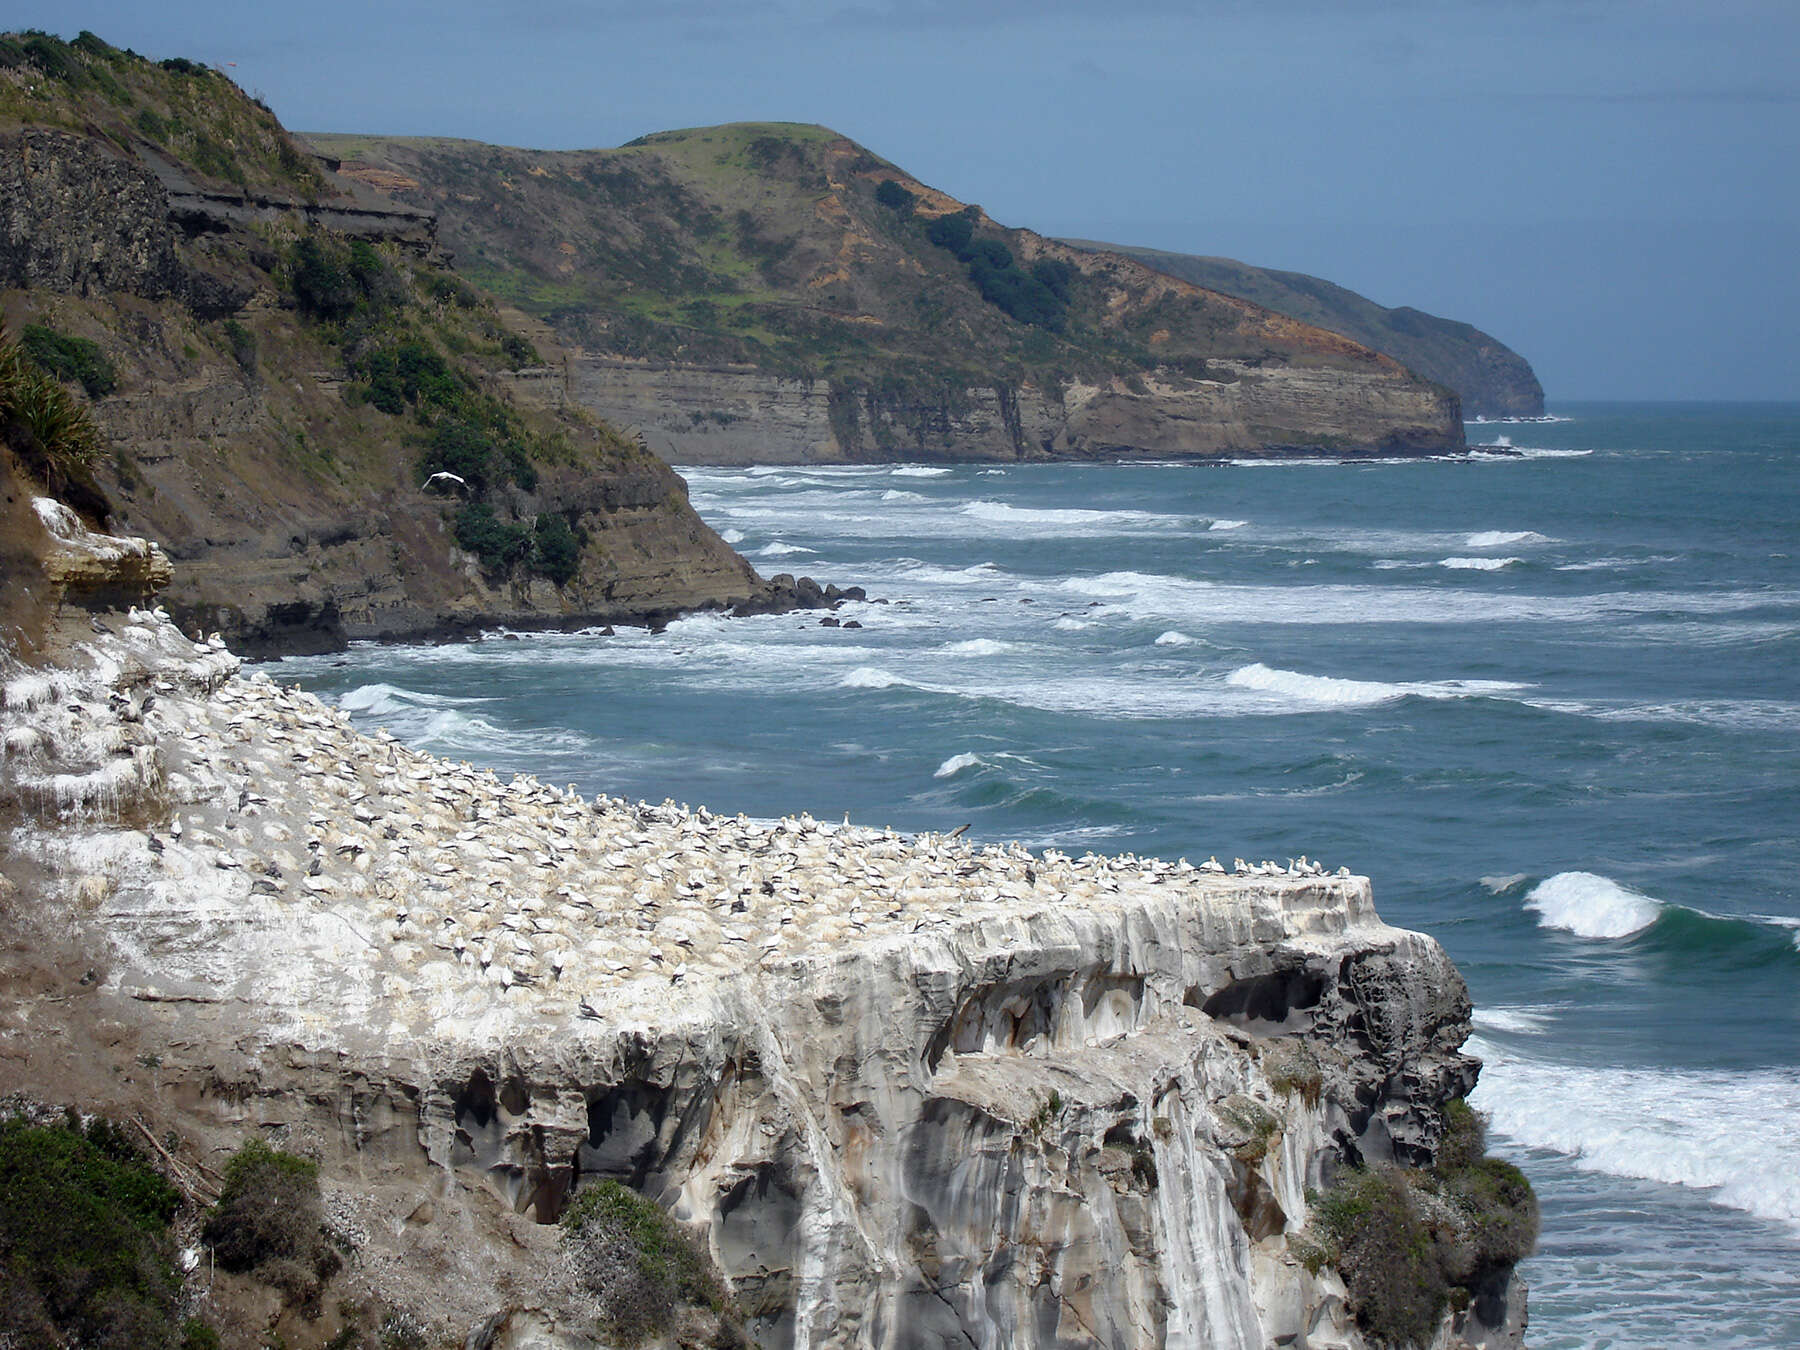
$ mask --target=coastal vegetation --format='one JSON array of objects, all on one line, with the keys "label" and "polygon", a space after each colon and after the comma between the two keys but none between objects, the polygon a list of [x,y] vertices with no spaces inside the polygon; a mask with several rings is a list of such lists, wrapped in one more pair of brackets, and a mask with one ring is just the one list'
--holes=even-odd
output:
[{"label": "coastal vegetation", "polygon": [[180,1286],[171,1231],[182,1197],[117,1126],[100,1117],[85,1121],[73,1111],[48,1125],[18,1115],[0,1122],[0,1327],[34,1345],[80,1344],[99,1350],[203,1350],[218,1343],[209,1327],[177,1317]]},{"label": "coastal vegetation", "polygon": [[222,72],[180,56],[157,62],[84,31],[71,41],[36,30],[0,36],[0,124],[58,127],[86,134],[100,134],[128,153],[141,141],[214,183],[239,189],[278,189],[311,200],[323,190],[323,178],[310,157],[292,140],[266,105],[243,94]]},{"label": "coastal vegetation", "polygon": [[248,1274],[279,1289],[295,1304],[306,1305],[315,1302],[324,1284],[342,1264],[338,1254],[326,1240],[317,1163],[270,1147],[254,1136],[226,1164],[220,1197],[204,1224],[203,1235],[221,1269]]},{"label": "coastal vegetation", "polygon": [[633,1347],[671,1332],[685,1309],[706,1310],[718,1324],[708,1342],[718,1348],[750,1345],[736,1325],[725,1283],[706,1253],[655,1203],[615,1181],[605,1180],[583,1188],[560,1220],[564,1261],[573,1279],[594,1301],[598,1325],[612,1343]]},{"label": "coastal vegetation", "polygon": [[111,388],[112,370],[93,344],[67,339],[40,325],[26,328],[24,342],[14,342],[0,321],[0,437],[18,455],[27,472],[48,491],[95,518],[104,520],[107,499],[93,478],[93,467],[103,445],[88,402],[65,386],[57,376],[64,371],[76,381],[85,374],[102,388]]},{"label": "coastal vegetation", "polygon": [[1311,1195],[1312,1218],[1307,1235],[1292,1242],[1295,1254],[1314,1271],[1331,1266],[1342,1276],[1359,1327],[1379,1345],[1423,1346],[1433,1337],[1446,1308],[1462,1309],[1533,1251],[1538,1231],[1538,1204],[1529,1182],[1516,1166],[1486,1154],[1485,1122],[1460,1098],[1444,1108],[1444,1132],[1435,1163],[1429,1168],[1370,1167],[1346,1169],[1327,1193]]}]

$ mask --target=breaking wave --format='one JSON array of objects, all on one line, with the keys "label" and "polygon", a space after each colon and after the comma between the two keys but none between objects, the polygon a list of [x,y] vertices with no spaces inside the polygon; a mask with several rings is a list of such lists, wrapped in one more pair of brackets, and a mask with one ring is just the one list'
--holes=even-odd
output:
[{"label": "breaking wave", "polygon": [[1517,1143],[1568,1155],[1580,1169],[1704,1190],[1714,1202],[1800,1229],[1800,1135],[1790,1125],[1800,1114],[1800,1078],[1785,1070],[1712,1070],[1591,1066],[1526,1056],[1477,1035],[1469,1047],[1485,1064],[1472,1102],[1489,1115],[1494,1131]]},{"label": "breaking wave", "polygon": [[1603,876],[1581,870],[1555,874],[1533,887],[1524,904],[1539,914],[1540,925],[1595,939],[1617,939],[1636,933],[1652,925],[1663,911],[1663,903]]},{"label": "breaking wave", "polygon": [[1488,696],[1519,691],[1529,686],[1504,681],[1462,680],[1393,683],[1311,675],[1256,663],[1233,670],[1227,682],[1235,687],[1278,694],[1297,701],[1325,706],[1358,706],[1376,704],[1412,696],[1435,699]]}]

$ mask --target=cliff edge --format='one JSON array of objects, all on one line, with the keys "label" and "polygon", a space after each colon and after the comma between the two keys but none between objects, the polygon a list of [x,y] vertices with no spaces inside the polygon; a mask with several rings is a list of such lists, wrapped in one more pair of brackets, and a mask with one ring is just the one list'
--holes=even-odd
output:
[{"label": "cliff edge", "polygon": [[[582,1196],[670,1212],[727,1291],[658,1333],[657,1344],[793,1347],[1357,1347],[1408,1339],[1444,1347],[1520,1345],[1524,1295],[1511,1267],[1529,1243],[1491,1241],[1494,1225],[1534,1226],[1509,1168],[1451,1156],[1479,1064],[1462,1052],[1471,1014],[1464,982],[1435,941],[1381,923],[1365,879],[1316,867],[1084,857],[792,819],[769,822],[596,798],[448,763],[351,729],[342,713],[240,668],[222,642],[194,645],[155,610],[65,604],[42,665],[1,671],[0,1094],[101,1112],[139,1128],[198,1204],[215,1195],[246,1135],[314,1160],[338,1250],[304,1298],[190,1263],[190,1299],[234,1350],[280,1335],[288,1346],[350,1345],[368,1308],[427,1343],[558,1348],[613,1345],[627,1315],[605,1271],[644,1270],[645,1219],[597,1254],[564,1219]],[[45,528],[84,556],[139,556],[43,506]]]}]

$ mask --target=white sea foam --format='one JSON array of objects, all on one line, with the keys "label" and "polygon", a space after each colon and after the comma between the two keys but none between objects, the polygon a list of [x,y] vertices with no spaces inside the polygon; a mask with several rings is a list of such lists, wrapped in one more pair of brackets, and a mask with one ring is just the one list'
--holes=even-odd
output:
[{"label": "white sea foam", "polygon": [[890,489],[881,493],[880,500],[887,502],[922,502],[930,499],[921,494],[902,490]]},{"label": "white sea foam", "polygon": [[1176,630],[1168,630],[1159,635],[1154,641],[1154,645],[1161,646],[1184,646],[1193,644],[1194,639]]},{"label": "white sea foam", "polygon": [[884,669],[864,666],[855,668],[844,675],[840,682],[840,687],[856,689],[885,689],[898,686],[909,687],[911,682]]},{"label": "white sea foam", "polygon": [[1537,447],[1485,447],[1490,453],[1483,453],[1483,447],[1471,447],[1470,459],[1495,463],[1518,463],[1533,460],[1548,459],[1580,458],[1589,456],[1594,452],[1590,449],[1568,449]]},{"label": "white sea foam", "polygon": [[944,779],[953,777],[965,770],[980,765],[984,762],[979,755],[971,753],[961,753],[944,760],[934,772],[934,779]]},{"label": "white sea foam", "polygon": [[946,653],[961,656],[990,656],[999,655],[1013,649],[1012,644],[996,640],[983,638],[961,641],[949,644],[943,649]]},{"label": "white sea foam", "polygon": [[1707,1190],[1716,1202],[1800,1229],[1800,1134],[1791,1125],[1800,1115],[1800,1078],[1785,1070],[1632,1069],[1563,1063],[1517,1053],[1478,1036],[1469,1045],[1485,1064],[1473,1103],[1489,1114],[1495,1133],[1520,1144],[1565,1154],[1584,1170]]},{"label": "white sea foam", "polygon": [[1208,528],[1212,531],[1229,531],[1243,528],[1249,524],[1247,520],[1227,519],[1219,519],[1213,521]]},{"label": "white sea foam", "polygon": [[1493,558],[1485,557],[1467,557],[1457,556],[1439,560],[1438,566],[1446,569],[1491,571],[1498,570],[1524,561],[1518,557]]},{"label": "white sea foam", "polygon": [[730,528],[721,532],[720,538],[729,545],[736,545],[744,542],[745,536],[743,531],[734,528]]},{"label": "white sea foam", "polygon": [[893,477],[935,478],[947,476],[953,472],[950,468],[929,466],[903,465],[893,468],[890,472]]},{"label": "white sea foam", "polygon": [[1473,1014],[1474,1025],[1482,1029],[1518,1035],[1538,1034],[1548,1027],[1557,1009],[1542,1005],[1512,1007],[1476,1008]]},{"label": "white sea foam", "polygon": [[1533,888],[1524,904],[1539,914],[1539,925],[1597,939],[1618,939],[1640,931],[1655,922],[1663,907],[1661,902],[1598,874],[1582,871],[1556,873]]},{"label": "white sea foam", "polygon": [[993,468],[981,470],[978,476],[1007,476],[1007,471],[1003,469]]},{"label": "white sea foam", "polygon": [[1133,571],[1119,571],[1062,580],[1055,588],[1070,594],[1113,602],[1134,618],[1170,620],[1201,625],[1234,622],[1269,624],[1391,623],[1604,622],[1611,637],[1623,617],[1655,613],[1665,627],[1670,613],[1701,614],[1713,625],[1738,610],[1800,604],[1800,590],[1678,591],[1623,591],[1557,596],[1457,587],[1326,584],[1236,584]]},{"label": "white sea foam", "polygon": [[1428,682],[1380,682],[1311,675],[1256,663],[1233,670],[1227,682],[1234,687],[1276,694],[1290,700],[1323,706],[1367,706],[1411,696],[1437,699],[1482,696],[1520,691],[1528,686],[1505,681],[1459,680]]},{"label": "white sea foam", "polygon": [[337,701],[340,707],[352,713],[375,717],[401,712],[415,712],[422,709],[439,709],[483,703],[491,700],[479,697],[459,697],[421,692],[387,683],[375,683],[356,687],[342,694]]},{"label": "white sea foam", "polygon": [[1061,631],[1081,631],[1089,628],[1093,625],[1087,621],[1064,616],[1055,620],[1051,626],[1055,629]]},{"label": "white sea foam", "polygon": [[1179,518],[1136,510],[1118,510],[1108,511],[1078,508],[1047,509],[1018,507],[1003,502],[981,499],[966,504],[960,509],[963,515],[992,526],[1013,527],[1028,527],[1035,531],[1053,527],[1084,532],[1137,531],[1168,528],[1183,523]]},{"label": "white sea foam", "polygon": [[1524,543],[1536,544],[1552,542],[1548,537],[1534,531],[1506,531],[1495,530],[1474,533],[1468,536],[1465,542],[1467,547],[1479,549],[1502,547]]},{"label": "white sea foam", "polygon": [[788,544],[780,542],[773,542],[756,551],[758,556],[767,557],[776,557],[803,554],[812,554],[816,551],[805,546]]},{"label": "white sea foam", "polygon": [[1479,878],[1480,884],[1492,894],[1500,895],[1530,879],[1527,873],[1515,873],[1504,875],[1492,875]]},{"label": "white sea foam", "polygon": [[1643,703],[1633,702],[1599,703],[1575,700],[1531,699],[1526,704],[1540,709],[1604,721],[1655,722],[1702,726],[1741,731],[1793,731],[1800,728],[1800,703],[1760,699],[1714,699]]}]

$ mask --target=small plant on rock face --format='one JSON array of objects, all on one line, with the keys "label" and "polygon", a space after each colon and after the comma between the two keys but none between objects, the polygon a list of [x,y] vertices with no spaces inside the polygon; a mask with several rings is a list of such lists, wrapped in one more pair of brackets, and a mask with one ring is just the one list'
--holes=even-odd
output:
[{"label": "small plant on rock face", "polygon": [[633,1346],[670,1330],[681,1307],[700,1307],[722,1315],[727,1312],[727,1290],[708,1256],[655,1203],[614,1181],[603,1181],[584,1188],[560,1220],[564,1258],[575,1281],[596,1299],[603,1331],[612,1339]]},{"label": "small plant on rock face", "polygon": [[1536,1246],[1539,1207],[1528,1181],[1514,1165],[1485,1155],[1485,1126],[1480,1116],[1459,1099],[1444,1108],[1444,1130],[1435,1164],[1430,1169],[1349,1169],[1324,1196],[1308,1193],[1314,1214],[1306,1232],[1290,1239],[1290,1252],[1314,1273],[1330,1264],[1342,1275],[1358,1325],[1373,1342],[1390,1346],[1425,1345],[1434,1335],[1446,1307],[1465,1308],[1480,1291],[1494,1286]]},{"label": "small plant on rock face", "polygon": [[204,1235],[220,1266],[230,1271],[247,1272],[279,1288],[296,1302],[310,1303],[342,1263],[325,1238],[317,1164],[271,1147],[254,1137],[227,1163],[221,1196],[205,1226]]}]

